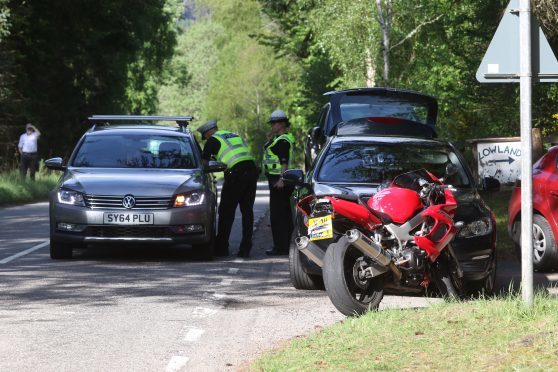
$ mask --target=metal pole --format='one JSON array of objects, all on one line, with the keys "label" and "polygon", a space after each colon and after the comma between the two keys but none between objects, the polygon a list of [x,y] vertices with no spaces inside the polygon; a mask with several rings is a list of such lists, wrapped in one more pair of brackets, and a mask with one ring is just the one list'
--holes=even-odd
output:
[{"label": "metal pole", "polygon": [[533,241],[532,222],[533,218],[532,201],[532,135],[531,131],[532,125],[532,74],[531,51],[531,15],[530,0],[520,0],[519,20],[520,28],[520,108],[521,146],[521,251],[522,275],[522,297],[525,304],[529,306],[533,305]]}]

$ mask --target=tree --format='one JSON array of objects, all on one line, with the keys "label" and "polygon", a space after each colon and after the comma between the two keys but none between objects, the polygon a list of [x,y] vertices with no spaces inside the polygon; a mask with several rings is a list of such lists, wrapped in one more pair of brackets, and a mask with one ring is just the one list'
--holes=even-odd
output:
[{"label": "tree", "polygon": [[8,123],[19,126],[28,120],[36,123],[43,133],[41,149],[46,152],[64,153],[74,146],[75,141],[88,125],[84,120],[89,114],[104,113],[131,113],[154,112],[156,102],[156,85],[165,63],[172,54],[175,42],[176,0],[140,0],[132,2],[100,2],[92,0],[77,1],[67,0],[49,0],[29,2],[9,0],[7,4],[10,12],[10,34],[0,43],[0,54],[12,56],[14,63],[9,73],[14,77],[7,86],[11,99],[3,101],[0,111],[12,113]]}]

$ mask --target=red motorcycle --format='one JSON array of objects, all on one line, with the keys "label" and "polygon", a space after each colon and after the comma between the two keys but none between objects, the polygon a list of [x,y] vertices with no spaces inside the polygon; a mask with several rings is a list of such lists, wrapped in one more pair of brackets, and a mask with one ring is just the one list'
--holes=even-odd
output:
[{"label": "red motorcycle", "polygon": [[[370,310],[377,309],[385,292],[397,294],[416,294],[431,290],[433,283],[438,293],[445,297],[460,298],[463,293],[463,273],[452,250],[451,241],[463,224],[454,222],[453,218],[457,204],[451,187],[426,170],[422,169],[398,175],[387,187],[382,188],[369,199],[350,194],[322,196],[309,196],[297,202],[297,207],[303,214],[308,230],[308,236],[299,236],[296,240],[298,249],[322,268],[324,284],[329,297],[336,308],[345,315],[358,315]],[[329,245],[325,253],[313,242],[321,239],[333,239],[333,243]],[[455,173],[449,165],[446,174]]]}]

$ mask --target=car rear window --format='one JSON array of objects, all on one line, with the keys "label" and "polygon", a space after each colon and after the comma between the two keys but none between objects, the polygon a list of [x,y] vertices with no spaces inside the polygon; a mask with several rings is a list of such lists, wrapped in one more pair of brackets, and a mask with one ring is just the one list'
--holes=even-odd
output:
[{"label": "car rear window", "polygon": [[107,134],[86,136],[73,159],[72,166],[79,167],[124,168],[147,168],[192,169],[197,167],[196,158],[193,151],[191,142],[186,137],[180,136],[148,135],[144,134]]},{"label": "car rear window", "polygon": [[471,185],[468,175],[458,157],[450,147],[435,145],[426,145],[422,143],[386,143],[352,142],[335,142],[327,149],[317,175],[318,181],[337,183],[368,183],[379,184],[386,181],[390,181],[397,175],[423,168],[431,172],[438,177],[444,177],[447,164],[452,163],[457,167],[458,172],[447,180],[447,183],[457,187],[467,187]]},{"label": "car rear window", "polygon": [[356,118],[375,117],[390,117],[414,121],[423,124],[427,124],[428,116],[428,105],[424,103],[402,97],[398,97],[375,95],[346,95],[340,98],[340,112],[341,120],[345,122]]}]

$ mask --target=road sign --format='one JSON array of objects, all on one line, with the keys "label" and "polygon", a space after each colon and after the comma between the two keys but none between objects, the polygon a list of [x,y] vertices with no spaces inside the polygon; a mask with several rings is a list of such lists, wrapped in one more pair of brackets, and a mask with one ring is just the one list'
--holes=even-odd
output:
[{"label": "road sign", "polygon": [[511,141],[509,142],[497,142],[477,143],[476,148],[476,152],[478,155],[478,172],[480,179],[487,177],[492,177],[497,179],[502,183],[506,184],[513,183],[521,176],[521,143],[517,141]]},{"label": "road sign", "polygon": [[[519,0],[511,0],[476,74],[477,80],[482,83],[518,83],[520,76],[519,7]],[[531,14],[532,72],[534,81],[545,82],[558,82],[558,62],[544,34],[535,17]]]}]

